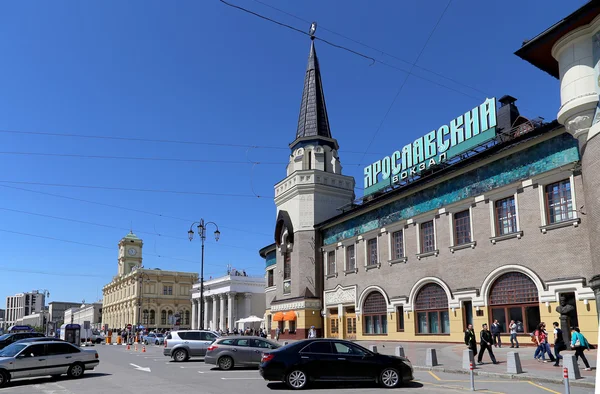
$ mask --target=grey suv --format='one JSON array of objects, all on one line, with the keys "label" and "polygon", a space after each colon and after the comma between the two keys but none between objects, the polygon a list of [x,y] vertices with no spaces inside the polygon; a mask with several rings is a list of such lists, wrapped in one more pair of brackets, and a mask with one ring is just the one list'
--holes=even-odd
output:
[{"label": "grey suv", "polygon": [[208,347],[220,336],[216,332],[199,330],[182,330],[180,331],[174,331],[168,334],[164,342],[163,354],[172,358],[177,362],[187,361],[191,357],[205,356]]},{"label": "grey suv", "polygon": [[221,369],[228,370],[236,366],[259,366],[263,353],[281,347],[278,344],[259,337],[244,336],[234,337],[219,338],[213,344],[209,346],[205,358],[205,363],[217,365]]}]

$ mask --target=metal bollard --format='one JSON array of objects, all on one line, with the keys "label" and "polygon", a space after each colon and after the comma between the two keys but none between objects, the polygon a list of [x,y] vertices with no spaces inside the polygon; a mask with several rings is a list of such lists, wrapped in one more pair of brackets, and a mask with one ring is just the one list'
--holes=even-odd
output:
[{"label": "metal bollard", "polygon": [[374,353],[378,353],[378,349],[376,345],[370,345],[369,347],[370,348],[368,349]]},{"label": "metal bollard", "polygon": [[470,364],[470,389],[471,391],[475,391],[474,380],[474,369],[472,361]]},{"label": "metal bollard", "polygon": [[569,381],[568,368],[563,368],[563,377],[565,388],[565,394],[570,394],[570,386]]},{"label": "metal bollard", "polygon": [[284,341],[283,344],[285,346],[289,344],[289,342],[288,341]]}]

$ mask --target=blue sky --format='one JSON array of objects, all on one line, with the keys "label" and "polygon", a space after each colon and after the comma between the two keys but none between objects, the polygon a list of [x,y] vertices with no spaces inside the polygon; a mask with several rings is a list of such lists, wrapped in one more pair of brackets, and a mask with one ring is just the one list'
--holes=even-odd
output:
[{"label": "blue sky", "polygon": [[[49,289],[52,301],[93,301],[102,297],[101,288],[117,273],[117,243],[131,228],[144,240],[145,267],[198,272],[200,243],[186,240],[190,223],[202,217],[220,225],[221,241],[207,240],[205,277],[223,275],[227,264],[263,276],[265,266],[257,251],[273,241],[273,185],[284,178],[289,144],[294,138],[310,41],[307,37],[228,7],[216,0],[197,1],[3,2],[0,6],[0,216],[0,297],[35,289]],[[317,46],[332,133],[338,140],[344,173],[355,176],[360,186],[364,166],[483,102],[486,96],[514,95],[523,116],[554,119],[559,105],[559,86],[556,80],[513,55],[524,39],[531,38],[582,5],[584,1],[521,1],[487,2],[454,0],[432,37],[395,103],[363,161],[363,154],[407,74],[317,41]],[[316,35],[408,71],[448,1],[421,2],[393,1],[364,2],[261,0],[299,17],[320,23]],[[5,131],[72,134],[276,147],[271,149],[48,136]],[[251,0],[230,1],[307,31],[308,24]],[[80,188],[72,185],[221,194],[225,195],[183,194]],[[178,159],[185,161],[109,159],[38,155],[43,154]],[[390,57],[329,32],[326,28],[396,56]],[[192,162],[188,160],[228,161],[233,163]],[[81,199],[129,209],[86,203]]]}]

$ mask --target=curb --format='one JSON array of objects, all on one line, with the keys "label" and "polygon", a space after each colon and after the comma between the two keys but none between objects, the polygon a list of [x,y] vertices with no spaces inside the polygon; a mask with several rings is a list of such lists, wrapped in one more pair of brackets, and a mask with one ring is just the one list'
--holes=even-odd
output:
[{"label": "curb", "polygon": [[[512,380],[522,380],[526,381],[530,380],[534,380],[538,382],[551,383],[561,385],[564,383],[562,379],[534,376],[529,374],[514,374],[490,372],[474,370],[474,375]],[[414,371],[428,371],[459,374],[469,374],[469,371],[461,369],[456,369],[440,367],[413,366]],[[593,381],[586,380],[586,378],[582,378],[577,380],[569,380],[570,385],[589,388],[595,388],[595,382]]]}]

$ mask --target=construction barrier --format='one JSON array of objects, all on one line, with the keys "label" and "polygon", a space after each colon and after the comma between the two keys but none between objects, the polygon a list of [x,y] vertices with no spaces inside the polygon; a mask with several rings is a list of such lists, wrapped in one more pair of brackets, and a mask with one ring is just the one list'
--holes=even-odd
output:
[{"label": "construction barrier", "polygon": [[105,343],[110,345],[112,341],[112,340],[111,336],[107,336],[105,339]]}]

